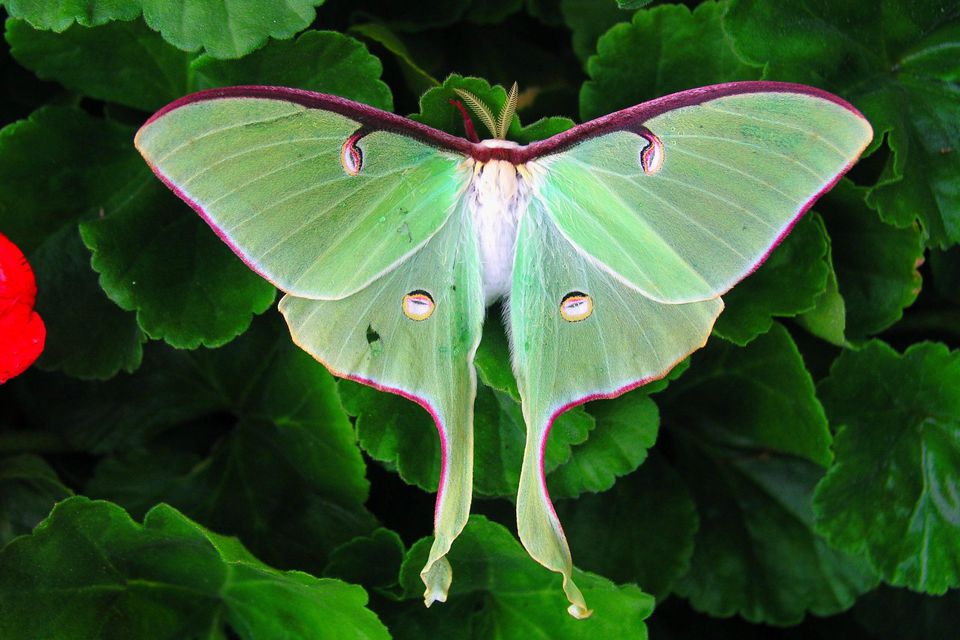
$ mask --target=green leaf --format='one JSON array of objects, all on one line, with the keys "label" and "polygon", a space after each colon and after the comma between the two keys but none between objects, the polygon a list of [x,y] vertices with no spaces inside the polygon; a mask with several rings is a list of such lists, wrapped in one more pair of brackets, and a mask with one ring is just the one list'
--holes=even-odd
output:
[{"label": "green leaf", "polygon": [[725,308],[714,328],[714,333],[730,341],[742,346],[771,328],[774,316],[793,316],[814,308],[820,295],[826,290],[829,273],[828,253],[829,247],[823,222],[817,214],[810,214],[803,217],[783,242],[772,253],[767,261],[753,274],[723,297]]},{"label": "green leaf", "polygon": [[836,346],[844,346],[848,344],[846,336],[846,307],[844,299],[840,293],[832,255],[832,247],[829,242],[827,256],[829,268],[825,289],[816,299],[814,308],[796,317],[796,322],[814,335]]},{"label": "green leaf", "polygon": [[811,499],[816,482],[822,477],[823,470],[806,461],[781,455],[755,452],[697,441],[698,436],[687,436],[679,450],[678,470],[690,487],[702,519],[689,572],[676,583],[674,591],[690,600],[694,609],[722,617],[738,614],[749,621],[788,626],[799,622],[807,612],[823,617],[849,608],[858,596],[873,588],[879,579],[864,559],[834,550],[814,533]]},{"label": "green leaf", "polygon": [[389,638],[389,634],[374,614],[365,608],[368,599],[362,588],[331,579],[318,579],[301,572],[283,572],[270,568],[249,554],[236,540],[209,532],[169,506],[159,504],[146,515],[142,525],[135,522],[120,508],[109,503],[77,497],[61,502],[32,535],[17,539],[0,552],[0,634],[9,637],[85,638],[107,636],[150,639],[198,637],[225,638],[228,632],[242,638],[305,637],[339,639],[347,637]]},{"label": "green leaf", "polygon": [[960,464],[960,353],[935,343],[916,343],[901,355],[880,341],[873,341],[858,352],[846,351],[838,358],[819,390],[832,422],[839,426],[835,442],[836,462],[817,489],[815,500],[818,530],[840,549],[866,553],[888,583],[938,595],[960,584],[960,511],[957,469]]},{"label": "green leaf", "polygon": [[356,537],[336,548],[330,555],[330,559],[323,572],[324,576],[337,578],[348,582],[361,584],[366,587],[384,590],[398,585],[400,570],[406,551],[403,542],[397,533],[385,528],[378,528],[368,536]]},{"label": "green leaf", "polygon": [[369,52],[364,44],[348,36],[332,31],[307,31],[294,40],[271,42],[261,49],[239,60],[217,60],[209,55],[201,56],[192,65],[197,88],[204,88],[237,85],[274,85],[292,87],[336,95],[359,101],[389,111],[393,106],[390,88],[380,80],[382,66],[379,60]]},{"label": "green leaf", "polygon": [[880,220],[876,212],[868,208],[863,201],[865,190],[844,179],[827,197],[822,209],[828,212],[824,218],[832,244],[832,257],[840,294],[843,298],[845,310],[845,329],[847,338],[852,341],[860,341],[889,327],[902,317],[903,309],[911,305],[920,291],[921,277],[917,270],[923,259],[923,241],[920,231],[916,226],[897,228]]},{"label": "green leaf", "polygon": [[[596,429],[587,423],[583,426],[589,430],[588,440],[582,441],[575,422],[562,432],[558,428],[567,420],[579,417],[579,407],[559,418],[548,442],[547,456],[548,484],[551,496],[558,498],[576,497],[584,492],[597,492],[609,489],[617,478],[633,471],[641,464],[656,438],[659,418],[656,406],[647,396],[666,387],[668,381],[677,378],[686,368],[685,361],[673,370],[667,378],[613,400],[595,402],[588,405],[588,415],[593,416],[597,423]],[[509,349],[506,337],[499,323],[487,321],[475,362],[480,380],[485,386],[495,390],[493,397],[514,416],[508,422],[509,428],[502,422],[500,432],[486,428],[486,423],[478,423],[475,455],[478,463],[477,477],[484,478],[489,474],[478,469],[495,469],[506,481],[498,491],[483,491],[481,482],[474,480],[479,491],[513,496],[516,489],[525,428],[519,413],[519,394],[509,361]],[[570,443],[578,440],[567,455],[564,447],[564,460],[556,467],[551,455],[557,445],[554,440],[568,441],[559,433],[571,433]],[[481,450],[482,446],[491,447],[495,453],[491,455]],[[486,434],[499,433],[499,439],[486,439]],[[477,397],[488,398],[482,386]],[[503,433],[513,433],[513,438],[504,438]]]},{"label": "green leaf", "polygon": [[[677,472],[654,450],[638,470],[618,480],[611,490],[602,493],[582,496],[574,501],[563,500],[557,503],[557,510],[578,565],[621,583],[637,583],[660,602],[668,595],[675,580],[687,572],[694,548],[694,539],[698,526],[697,511],[688,491]],[[597,430],[604,426],[602,421]]]},{"label": "green leaf", "polygon": [[597,39],[615,24],[628,21],[630,16],[622,12],[618,5],[611,0],[560,0],[560,12],[564,22],[572,32],[572,48],[577,57],[584,63],[597,51]]},{"label": "green leaf", "polygon": [[618,24],[603,35],[597,43],[597,54],[589,59],[586,70],[591,79],[582,86],[580,96],[580,115],[584,121],[664,95],[693,87],[729,81],[755,79],[760,74],[757,70],[747,66],[735,55],[721,26],[722,4],[708,0],[691,11],[683,5],[665,5],[636,12],[631,23]]},{"label": "green leaf", "polygon": [[99,285],[97,275],[90,267],[90,255],[75,227],[70,225],[49,236],[29,257],[37,278],[38,292],[36,308],[45,322],[47,334],[44,350],[37,362],[39,368],[49,371],[59,371],[80,379],[109,379],[121,371],[132,372],[140,366],[146,339],[133,314],[124,311],[105,296]]},{"label": "green leaf", "polygon": [[[80,378],[109,378],[121,370],[131,371],[139,365],[143,338],[136,320],[149,333],[182,347],[223,344],[246,329],[252,315],[272,305],[274,289],[248,270],[197,217],[162,187],[133,148],[131,128],[90,116],[76,108],[48,107],[35,112],[29,119],[12,124],[0,131],[0,228],[29,255],[40,284],[38,304],[48,326],[47,348],[40,367],[61,370]],[[94,251],[93,259],[77,238],[76,224],[80,223],[84,242]],[[138,317],[120,310],[106,295],[126,310],[138,310]],[[98,285],[90,264],[102,275]]]},{"label": "green leaf", "polygon": [[402,567],[401,582],[411,603],[387,621],[396,638],[449,637],[520,639],[539,637],[560,640],[579,638],[636,638],[642,640],[647,637],[644,620],[653,610],[653,599],[634,585],[619,586],[597,575],[576,571],[574,577],[595,613],[587,620],[577,620],[563,612],[567,604],[560,586],[561,577],[536,564],[526,553],[506,528],[479,516],[473,516],[448,555],[456,573],[446,603],[438,603],[426,610],[422,604],[423,586],[418,574],[429,550],[430,538],[419,540],[409,551]]},{"label": "green leaf", "polygon": [[616,0],[619,8],[625,10],[634,10],[639,9],[651,3],[653,0]]},{"label": "green leaf", "polygon": [[[464,125],[461,113],[448,101],[452,100],[463,101],[452,89],[459,88],[471,92],[492,110],[497,115],[507,101],[507,91],[500,85],[492,86],[483,79],[452,74],[445,79],[443,85],[429,90],[420,98],[420,113],[409,115],[411,119],[452,134],[465,137]],[[573,126],[573,121],[567,118],[556,117],[543,119],[526,126],[521,126],[519,118],[514,116],[506,138],[524,143],[552,136]],[[490,133],[484,129],[478,118],[472,117],[478,135],[481,139],[492,137]]]},{"label": "green leaf", "polygon": [[90,97],[148,111],[153,111],[189,92],[188,79],[188,65],[191,56],[172,47],[139,20],[128,22],[112,22],[100,27],[74,26],[61,33],[34,30],[23,20],[7,20],[5,35],[13,56],[20,64],[35,72],[40,78],[56,81],[69,89]]},{"label": "green leaf", "polygon": [[[155,355],[128,384],[144,386],[140,394],[149,398],[155,393],[168,402],[178,393],[187,396],[180,399],[179,415],[168,415],[178,422],[154,425],[151,431],[188,431],[206,423],[208,429],[216,424],[212,411],[229,412],[234,420],[223,420],[231,427],[213,444],[208,458],[182,452],[170,452],[154,440],[147,448],[105,458],[98,466],[86,490],[88,494],[115,500],[137,516],[159,501],[169,502],[206,526],[236,535],[271,564],[320,572],[333,548],[372,529],[375,521],[363,506],[369,491],[364,464],[351,426],[336,397],[334,380],[324,368],[294,345],[277,318],[264,319],[240,339],[217,351],[175,352],[167,348]],[[78,409],[78,420],[90,420],[104,409],[95,403],[92,414]],[[150,387],[151,377],[168,385],[175,379],[179,390]],[[112,411],[141,411],[139,402],[136,407],[112,406]]]},{"label": "green leaf", "polygon": [[350,26],[350,32],[379,44],[395,57],[399,64],[409,89],[415,94],[419,96],[429,89],[440,85],[439,81],[435,78],[415,60],[413,55],[404,41],[386,25],[378,22],[370,22],[361,24]]},{"label": "green leaf", "polygon": [[184,0],[172,3],[167,0],[141,0],[144,19],[151,28],[160,32],[165,40],[184,51],[196,51],[202,48],[214,58],[240,58],[263,46],[268,38],[287,39],[306,28],[314,21],[316,14],[315,7],[322,4],[324,0],[262,0],[225,3],[219,0]]},{"label": "green leaf", "polygon": [[689,371],[663,394],[672,412],[680,414],[687,425],[697,425],[713,436],[736,442],[757,453],[775,452],[799,456],[826,468],[832,459],[830,449],[831,437],[823,410],[814,393],[814,383],[791,336],[778,322],[769,330],[742,349],[720,340],[711,340],[705,349],[695,354]]},{"label": "green leaf", "polygon": [[46,516],[56,502],[72,495],[72,491],[61,482],[56,473],[41,457],[30,454],[0,457],[0,549],[16,536],[28,533]]},{"label": "green leaf", "polygon": [[[337,385],[346,412],[356,417],[356,427],[361,447],[373,458],[399,473],[404,481],[427,491],[437,491],[441,463],[439,438],[433,420],[425,410],[406,399],[345,380]],[[509,394],[483,385],[478,385],[474,414],[475,444],[474,488],[481,495],[516,497],[524,445],[525,429],[520,406]],[[556,422],[547,445],[545,463],[548,474],[571,458],[572,446],[584,443],[594,426],[594,420],[580,407],[560,415]]]},{"label": "green leaf", "polygon": [[667,440],[666,449],[674,453],[677,469],[692,493],[701,518],[689,572],[674,585],[675,592],[690,599],[693,608],[717,616],[740,615],[750,621],[786,625],[798,623],[808,611],[823,616],[849,608],[857,596],[875,586],[878,578],[864,560],[833,550],[813,532],[812,491],[830,460],[830,433],[811,380],[793,340],[781,325],[777,324],[742,349],[715,339],[693,357],[690,370],[658,397]]},{"label": "green leaf", "polygon": [[54,2],[47,0],[5,0],[3,3],[10,17],[24,19],[37,29],[63,32],[75,23],[87,27],[93,27],[105,24],[114,20],[127,21],[136,19],[141,13],[140,0],[61,0]]},{"label": "green leaf", "polygon": [[109,378],[121,370],[131,371],[140,365],[143,337],[132,314],[123,312],[104,295],[89,264],[90,258],[77,233],[77,222],[96,215],[112,199],[111,186],[128,181],[143,168],[126,148],[131,147],[128,129],[90,116],[75,108],[50,107],[37,110],[30,118],[9,125],[0,132],[0,229],[28,255],[38,281],[38,308],[47,326],[47,342],[39,366],[83,378]]},{"label": "green leaf", "polygon": [[115,206],[108,208],[103,216],[79,226],[83,240],[93,254],[92,266],[100,275],[100,284],[113,301],[122,308],[136,312],[139,325],[152,338],[161,339],[178,348],[193,349],[201,345],[211,347],[223,345],[247,330],[254,315],[262,313],[271,307],[276,296],[274,287],[246,267],[206,225],[163,186],[144,164],[139,178],[126,185],[118,185]]},{"label": "green leaf", "polygon": [[589,406],[589,411],[596,421],[596,426],[590,433],[587,441],[573,447],[569,461],[556,468],[548,477],[549,494],[555,499],[576,497],[585,492],[600,492],[609,490],[617,479],[636,470],[646,458],[647,452],[656,440],[659,423],[659,415],[656,404],[642,391],[635,391],[613,400],[593,402]]},{"label": "green leaf", "polygon": [[954,184],[960,169],[960,103],[960,58],[956,54],[960,33],[956,3],[925,0],[905,4],[892,0],[877,4],[870,1],[826,3],[808,0],[776,5],[758,0],[733,0],[723,22],[739,55],[759,66],[765,65],[764,78],[810,83],[836,93],[858,105],[876,130],[872,150],[883,142],[883,133],[892,152],[879,181],[869,193],[869,202],[887,222],[906,228],[919,215],[931,244],[943,247],[960,242],[960,196]]}]

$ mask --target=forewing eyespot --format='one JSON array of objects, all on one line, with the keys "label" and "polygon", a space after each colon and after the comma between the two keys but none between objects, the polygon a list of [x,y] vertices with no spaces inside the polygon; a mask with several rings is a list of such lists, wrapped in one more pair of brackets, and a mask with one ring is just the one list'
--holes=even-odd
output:
[{"label": "forewing eyespot", "polygon": [[645,175],[653,175],[660,171],[663,165],[664,159],[664,152],[663,145],[659,138],[650,131],[645,131],[639,135],[647,141],[647,145],[639,151],[639,162]]},{"label": "forewing eyespot", "polygon": [[363,161],[363,155],[361,149],[356,145],[363,133],[358,132],[350,136],[343,144],[341,148],[340,159],[341,164],[344,170],[348,175],[353,176],[358,175],[362,167]]}]

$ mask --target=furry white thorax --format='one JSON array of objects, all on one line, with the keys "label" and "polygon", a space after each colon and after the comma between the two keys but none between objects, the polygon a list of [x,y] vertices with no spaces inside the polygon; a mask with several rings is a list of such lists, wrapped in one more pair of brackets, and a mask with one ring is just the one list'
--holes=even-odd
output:
[{"label": "furry white thorax", "polygon": [[[524,168],[503,160],[492,160],[483,163],[477,162],[474,168],[474,175],[470,187],[469,205],[478,237],[485,301],[488,305],[507,294],[510,290],[518,223],[521,213],[526,210],[530,196],[529,174]],[[508,148],[520,146],[513,142],[502,140],[484,140],[481,144],[490,147]]]}]

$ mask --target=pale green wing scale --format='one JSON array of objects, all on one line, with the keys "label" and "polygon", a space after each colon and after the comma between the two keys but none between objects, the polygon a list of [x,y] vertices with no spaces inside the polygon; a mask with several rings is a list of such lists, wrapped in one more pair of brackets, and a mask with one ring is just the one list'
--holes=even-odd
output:
[{"label": "pale green wing scale", "polygon": [[538,562],[562,574],[572,616],[585,617],[591,613],[572,579],[572,556],[547,492],[543,469],[545,445],[555,417],[573,406],[592,399],[612,397],[663,375],[691,352],[703,346],[723,305],[720,299],[665,306],[628,287],[578,252],[563,236],[545,210],[545,202],[534,200],[519,226],[509,316],[514,368],[522,400],[527,433],[517,504],[518,531],[523,544]]},{"label": "pale green wing scale", "polygon": [[[547,493],[543,472],[544,447],[555,417],[578,403],[614,396],[666,374],[681,358],[703,345],[723,305],[719,296],[758,266],[804,212],[853,164],[873,135],[865,118],[842,99],[814,88],[783,83],[745,82],[694,89],[625,109],[530,145],[474,143],[380,110],[332,96],[276,87],[232,87],[190,95],[160,110],[139,131],[136,144],[159,177],[200,214],[246,263],[287,293],[280,305],[296,342],[339,375],[412,399],[430,411],[440,432],[443,463],[435,516],[435,540],[423,573],[426,603],[445,599],[453,574],[444,556],[467,520],[472,488],[474,357],[480,336],[486,298],[484,269],[506,267],[507,307],[514,370],[522,397],[527,436],[517,504],[519,537],[535,559],[561,575],[572,615],[585,618],[591,612],[572,579],[572,557]],[[518,191],[478,188],[483,162],[501,161],[493,175],[518,175]],[[502,201],[480,207],[477,195],[502,191]],[[509,118],[502,114],[496,131],[504,130]]]},{"label": "pale green wing scale", "polygon": [[800,213],[852,164],[871,139],[871,128],[864,118],[846,106],[820,96],[782,91],[738,93],[665,111],[612,132],[590,138],[541,160],[547,170],[541,193],[560,232],[578,248],[627,285],[660,302],[679,303],[708,299],[720,295],[755,269],[790,229]]},{"label": "pale green wing scale", "polygon": [[426,407],[435,421],[441,438],[442,469],[435,514],[435,541],[423,574],[426,603],[445,599],[453,575],[445,555],[468,519],[472,491],[473,407],[476,386],[473,358],[480,338],[484,308],[475,234],[464,195],[473,169],[463,141],[389,113],[333,96],[276,87],[234,87],[186,96],[155,114],[137,134],[137,146],[160,178],[199,213],[247,264],[287,293],[280,306],[296,342],[336,374],[406,397]]},{"label": "pale green wing scale", "polygon": [[302,297],[333,300],[354,293],[402,262],[436,233],[453,212],[469,181],[462,154],[393,131],[373,128],[361,119],[365,112],[342,114],[328,109],[346,101],[332,99],[318,105],[291,99],[308,93],[289,90],[255,93],[251,90],[231,92],[220,98],[186,99],[159,112],[137,133],[136,144],[153,169],[179,196],[190,203],[247,264],[280,289]]},{"label": "pale green wing scale", "polygon": [[402,266],[342,300],[313,300],[286,295],[279,304],[297,344],[327,366],[332,372],[410,398],[423,406],[432,414],[440,434],[442,466],[434,519],[434,542],[421,576],[426,586],[425,599],[428,606],[434,601],[444,601],[452,578],[451,567],[444,556],[468,520],[472,492],[473,436],[473,408],[477,379],[472,361],[480,339],[484,307],[475,234],[469,216],[457,212],[447,224]]}]

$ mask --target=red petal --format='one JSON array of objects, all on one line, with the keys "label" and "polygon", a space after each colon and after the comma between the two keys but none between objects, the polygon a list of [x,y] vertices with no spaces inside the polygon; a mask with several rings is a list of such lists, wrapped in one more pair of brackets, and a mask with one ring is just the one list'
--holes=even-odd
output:
[{"label": "red petal", "polygon": [[45,338],[45,328],[40,316],[33,311],[36,295],[36,282],[33,272],[24,255],[9,239],[0,234],[0,384],[21,373],[34,362],[43,350]]}]

